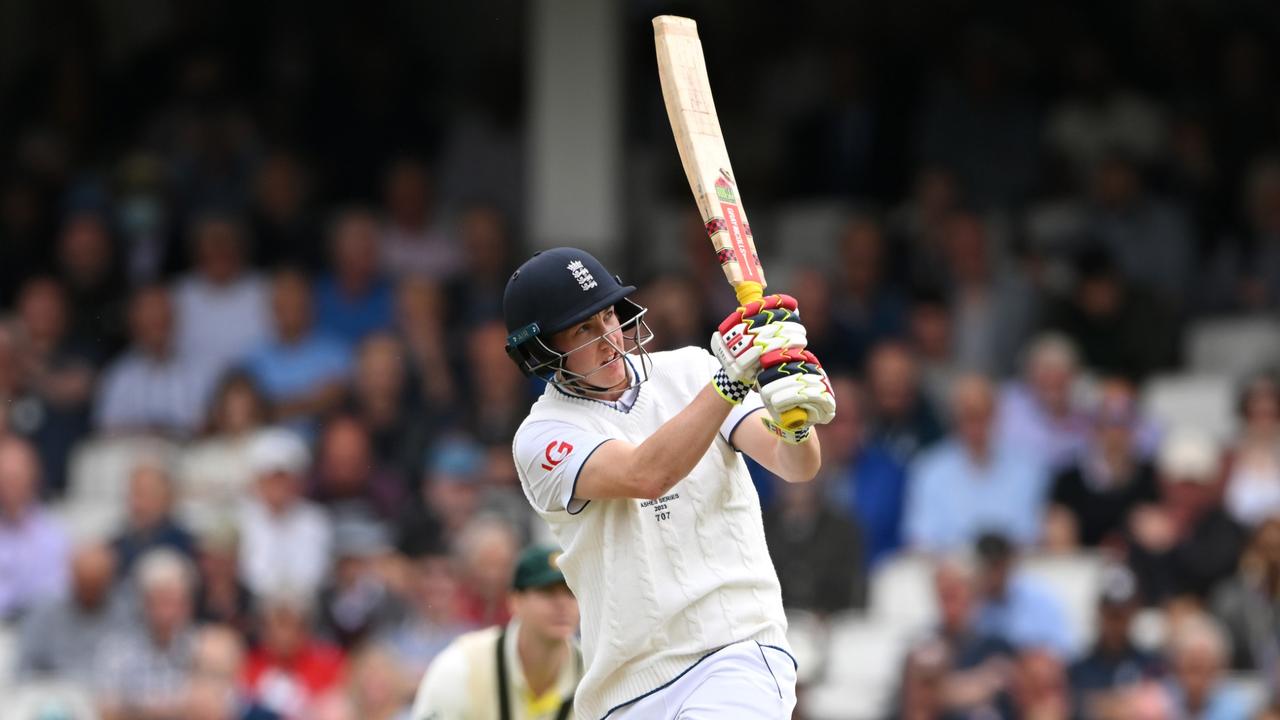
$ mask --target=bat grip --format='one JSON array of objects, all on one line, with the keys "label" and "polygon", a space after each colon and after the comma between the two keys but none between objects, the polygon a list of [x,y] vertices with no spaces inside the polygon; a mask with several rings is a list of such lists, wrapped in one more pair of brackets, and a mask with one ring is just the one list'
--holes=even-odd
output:
[{"label": "bat grip", "polygon": [[[735,293],[741,306],[759,300],[763,297],[764,287],[758,282],[752,281],[743,281],[735,286]],[[788,430],[797,430],[808,423],[808,417],[805,410],[798,408],[794,408],[783,413],[780,419],[780,425]]]}]

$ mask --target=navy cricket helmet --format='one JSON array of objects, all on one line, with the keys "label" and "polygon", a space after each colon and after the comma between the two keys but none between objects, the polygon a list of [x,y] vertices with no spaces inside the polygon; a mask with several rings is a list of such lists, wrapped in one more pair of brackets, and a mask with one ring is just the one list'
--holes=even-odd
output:
[{"label": "navy cricket helmet", "polygon": [[610,307],[614,308],[622,329],[623,347],[616,347],[620,355],[641,354],[647,375],[647,359],[643,346],[653,336],[643,319],[646,309],[627,298],[635,291],[635,286],[623,285],[619,277],[610,273],[594,256],[580,249],[561,247],[538,252],[517,269],[508,280],[503,297],[503,314],[508,334],[506,349],[509,355],[526,375],[539,377],[553,384],[591,390],[600,390],[586,382],[588,376],[577,376],[564,368],[563,359],[577,349],[595,344],[599,336],[576,348],[561,350],[552,347],[551,336],[573,326]]}]

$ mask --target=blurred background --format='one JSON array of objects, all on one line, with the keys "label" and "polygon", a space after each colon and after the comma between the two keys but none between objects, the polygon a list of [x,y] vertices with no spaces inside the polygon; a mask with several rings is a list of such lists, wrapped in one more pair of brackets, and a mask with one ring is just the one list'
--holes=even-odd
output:
[{"label": "blurred background", "polygon": [[813,348],[832,376],[841,414],[823,433],[824,469],[815,484],[786,487],[754,467],[801,671],[800,718],[1269,718],[1280,681],[1280,83],[1280,4],[1258,2],[792,2],[766,10],[743,3],[563,0],[363,3],[0,0],[0,707],[0,718],[399,718],[426,665],[458,633],[506,619],[505,593],[517,549],[547,533],[524,501],[510,456],[511,434],[538,391],[505,357],[499,298],[508,273],[533,249],[569,243],[590,249],[640,288],[661,348],[700,345],[732,306],[680,168],[657,81],[650,17],[668,12],[698,19],[722,124],[772,287],[798,296]]}]

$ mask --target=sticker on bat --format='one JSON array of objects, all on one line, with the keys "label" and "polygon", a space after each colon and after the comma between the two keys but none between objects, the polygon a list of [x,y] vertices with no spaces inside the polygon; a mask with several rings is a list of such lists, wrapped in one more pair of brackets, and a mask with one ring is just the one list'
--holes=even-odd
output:
[{"label": "sticker on bat", "polygon": [[720,201],[724,202],[733,203],[737,202],[736,194],[732,181],[727,177],[727,173],[722,170],[722,176],[718,178],[715,183],[716,194]]},{"label": "sticker on bat", "polygon": [[708,237],[714,237],[717,233],[724,232],[727,228],[723,218],[713,218],[705,223],[705,227],[708,235]]},{"label": "sticker on bat", "polygon": [[724,265],[735,261],[736,259],[733,249],[725,247],[717,251],[717,259],[720,265]]}]

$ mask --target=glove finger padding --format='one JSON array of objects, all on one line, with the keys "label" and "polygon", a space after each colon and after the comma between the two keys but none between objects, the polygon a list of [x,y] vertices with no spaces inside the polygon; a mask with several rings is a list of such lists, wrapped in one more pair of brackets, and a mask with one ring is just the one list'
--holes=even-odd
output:
[{"label": "glove finger padding", "polygon": [[[728,316],[711,338],[710,346],[726,373],[732,380],[750,385],[755,383],[763,356],[774,351],[803,348],[807,342],[805,327],[799,322],[799,314],[794,305],[794,299],[784,295],[773,295],[739,309]],[[744,315],[753,309],[757,312]]]},{"label": "glove finger padding", "polygon": [[761,360],[766,366],[758,376],[760,394],[775,423],[780,423],[782,414],[792,409],[801,408],[807,413],[809,424],[826,424],[834,418],[836,409],[835,400],[826,375],[816,357],[808,351],[784,351],[768,354]]}]

